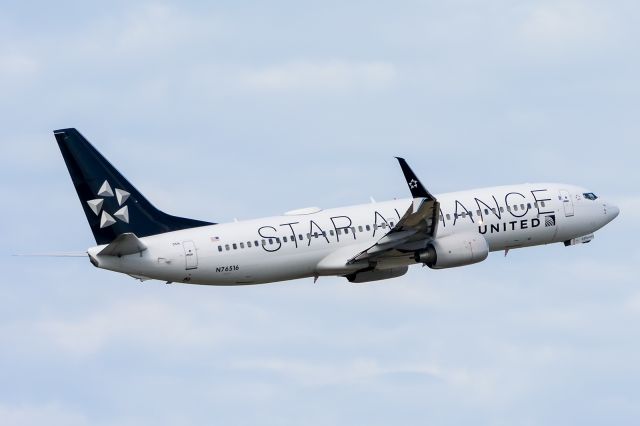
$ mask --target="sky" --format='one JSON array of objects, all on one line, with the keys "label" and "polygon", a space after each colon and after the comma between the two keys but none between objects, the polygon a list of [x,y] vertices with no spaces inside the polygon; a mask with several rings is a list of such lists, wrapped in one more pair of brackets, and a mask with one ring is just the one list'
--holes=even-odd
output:
[{"label": "sky", "polygon": [[[306,425],[460,425],[637,425],[640,420],[640,348],[639,227],[640,53],[640,3],[628,0],[483,1],[274,2],[77,2],[5,1],[0,11],[0,139],[0,269],[0,422],[4,425]],[[560,244],[492,254],[483,264],[438,271],[415,266],[402,278],[367,284],[350,284],[340,277],[233,288],[138,282],[127,276],[96,269],[85,258],[14,258],[13,253],[84,250],[94,243],[51,130],[75,126],[158,207],[175,215],[220,222],[268,216],[307,206],[335,207],[409,195],[393,156],[405,156],[431,193],[513,183],[554,181],[581,185],[621,207],[621,215],[586,245],[567,248]]]}]

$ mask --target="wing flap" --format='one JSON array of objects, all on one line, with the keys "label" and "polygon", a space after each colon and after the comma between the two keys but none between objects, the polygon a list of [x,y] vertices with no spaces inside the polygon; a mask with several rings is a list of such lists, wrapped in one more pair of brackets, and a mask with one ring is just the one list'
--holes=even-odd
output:
[{"label": "wing flap", "polygon": [[349,263],[370,259],[413,242],[419,241],[423,241],[434,238],[437,231],[437,217],[439,210],[439,204],[436,200],[428,201],[424,199],[415,199],[397,224],[386,234],[375,243],[359,253],[350,259]]}]

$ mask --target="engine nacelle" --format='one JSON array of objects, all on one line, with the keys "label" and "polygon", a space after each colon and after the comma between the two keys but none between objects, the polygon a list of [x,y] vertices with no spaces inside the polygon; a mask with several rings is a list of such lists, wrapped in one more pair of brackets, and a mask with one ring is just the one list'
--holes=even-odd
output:
[{"label": "engine nacelle", "polygon": [[376,269],[350,274],[345,277],[352,283],[362,283],[387,279],[399,277],[406,274],[408,270],[408,266],[401,266],[403,267],[398,267],[380,270]]},{"label": "engine nacelle", "polygon": [[486,259],[489,253],[489,247],[484,237],[478,234],[454,234],[431,241],[426,249],[416,252],[415,257],[416,262],[423,263],[433,269],[441,269],[468,265],[480,262]]}]

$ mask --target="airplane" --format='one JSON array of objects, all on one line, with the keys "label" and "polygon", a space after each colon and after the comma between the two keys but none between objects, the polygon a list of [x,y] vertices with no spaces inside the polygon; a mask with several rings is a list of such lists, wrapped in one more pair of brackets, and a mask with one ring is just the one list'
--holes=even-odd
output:
[{"label": "airplane", "polygon": [[212,285],[250,285],[298,279],[331,276],[345,277],[351,283],[362,283],[395,278],[406,274],[410,265],[423,265],[435,270],[471,265],[485,260],[489,253],[527,247],[557,243],[570,246],[592,242],[594,233],[619,215],[618,207],[579,186],[555,183],[542,183],[499,186],[434,195],[428,191],[404,159],[396,157],[410,191],[411,198],[328,209],[310,207],[293,210],[278,216],[228,223],[217,223],[173,216],[156,208],[73,127],[53,131],[97,245],[84,253],[95,267],[127,274],[142,281],[153,279],[173,283]]}]

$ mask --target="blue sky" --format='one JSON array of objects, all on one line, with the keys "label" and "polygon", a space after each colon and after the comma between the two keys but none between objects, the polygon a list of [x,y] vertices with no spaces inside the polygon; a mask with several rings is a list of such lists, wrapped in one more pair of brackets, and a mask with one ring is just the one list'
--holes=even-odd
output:
[{"label": "blue sky", "polygon": [[[0,10],[0,121],[4,128],[0,161],[0,268],[0,417],[3,425],[165,425],[188,424],[266,425],[417,424],[448,425],[637,424],[640,418],[640,291],[638,287],[638,168],[640,69],[637,1],[453,1],[445,2],[216,2],[12,2]],[[332,207],[408,195],[393,156],[404,155],[433,193],[509,183],[555,181],[580,184],[620,205],[622,214],[584,247],[552,246],[494,254],[478,266],[440,271],[415,267],[403,278],[367,285],[328,278],[240,288],[221,288],[144,283],[96,269],[83,259],[14,258],[16,252],[82,250],[94,243],[51,132],[54,128],[77,127],[158,207],[178,215],[220,222],[271,215],[310,205]]]}]

